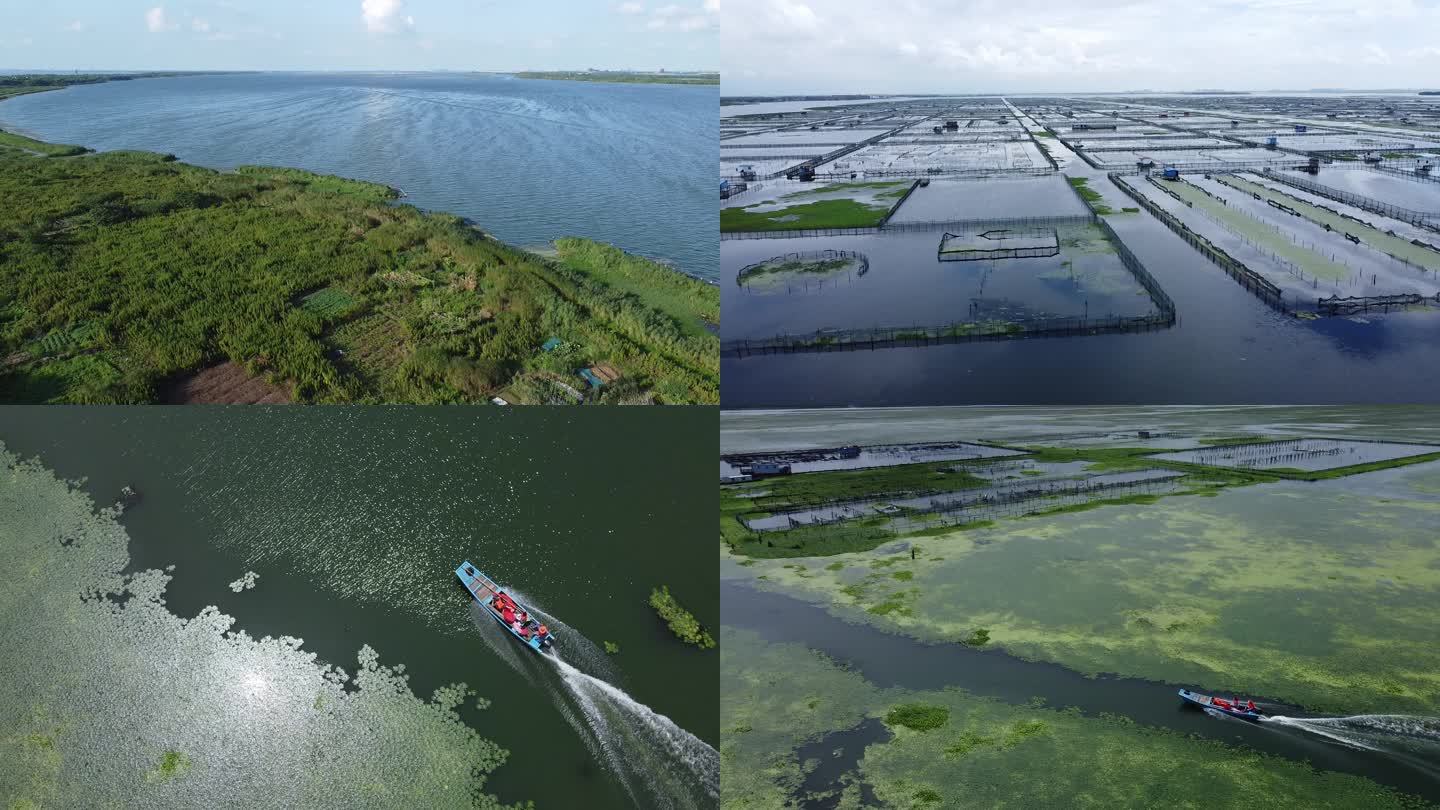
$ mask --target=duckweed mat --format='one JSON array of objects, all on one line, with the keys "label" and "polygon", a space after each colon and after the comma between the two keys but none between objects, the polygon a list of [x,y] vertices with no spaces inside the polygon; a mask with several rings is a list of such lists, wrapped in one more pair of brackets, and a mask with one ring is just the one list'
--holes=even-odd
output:
[{"label": "duckweed mat", "polygon": [[0,546],[7,562],[7,586],[0,590],[0,655],[6,674],[0,681],[0,793],[12,807],[214,807],[265,804],[290,807],[502,807],[486,790],[487,776],[506,761],[507,751],[460,721],[455,710],[477,694],[462,683],[440,687],[427,700],[412,693],[402,665],[386,666],[368,644],[358,649],[358,666],[350,671],[319,662],[298,637],[257,638],[231,630],[235,620],[210,606],[189,620],[169,612],[164,596],[172,571],[148,570],[127,574],[129,539],[115,507],[98,507],[75,483],[61,480],[35,460],[22,460],[0,444]]}]

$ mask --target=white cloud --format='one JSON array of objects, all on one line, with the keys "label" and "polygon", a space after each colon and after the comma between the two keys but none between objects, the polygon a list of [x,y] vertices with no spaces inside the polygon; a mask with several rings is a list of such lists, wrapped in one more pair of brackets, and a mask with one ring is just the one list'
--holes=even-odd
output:
[{"label": "white cloud", "polygon": [[81,32],[87,30],[87,24],[82,20],[77,19],[71,22],[66,26],[66,30],[73,32]]},{"label": "white cloud", "polygon": [[153,33],[158,33],[178,30],[179,24],[169,19],[164,8],[158,6],[150,9],[146,12],[145,17],[148,30]]},{"label": "white cloud", "polygon": [[402,15],[404,0],[364,0],[361,4],[363,21],[370,32],[377,33],[395,33],[414,28],[414,17],[406,15]]},{"label": "white cloud", "polygon": [[676,4],[668,4],[653,9],[645,27],[653,31],[668,31],[691,32],[718,26],[718,20],[704,12],[705,6],[697,7],[686,7]]},{"label": "white cloud", "polygon": [[719,13],[720,9],[720,0],[704,0],[703,6],[706,12],[711,13]]},{"label": "white cloud", "polygon": [[211,29],[211,25],[206,20],[199,18],[194,18],[191,23],[192,30],[202,33],[208,33]]},{"label": "white cloud", "polygon": [[1435,63],[1433,31],[1440,30],[1440,4],[1427,0],[1257,0],[1094,0],[1081,4],[1057,4],[1052,0],[888,0],[727,0],[716,12],[723,44],[721,69],[727,77],[726,93],[1101,91],[1137,89],[1365,87],[1400,87],[1415,84]]},{"label": "white cloud", "polygon": [[620,13],[630,15],[639,14],[644,11],[644,4],[641,2],[622,2],[615,9]]}]

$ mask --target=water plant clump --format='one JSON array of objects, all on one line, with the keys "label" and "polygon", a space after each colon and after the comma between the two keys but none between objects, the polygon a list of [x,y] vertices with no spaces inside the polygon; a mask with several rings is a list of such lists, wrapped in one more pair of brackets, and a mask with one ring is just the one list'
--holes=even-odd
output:
[{"label": "water plant clump", "polygon": [[161,757],[156,768],[146,773],[146,780],[150,782],[164,782],[184,775],[190,768],[192,763],[187,755],[178,751],[166,751]]},{"label": "water plant clump", "polygon": [[670,629],[679,639],[703,649],[709,649],[716,646],[714,638],[702,627],[697,619],[679,603],[670,593],[667,586],[662,585],[652,591],[649,602],[662,619],[666,621]]},{"label": "water plant clump", "polygon": [[867,262],[857,254],[837,254],[833,256],[790,254],[746,266],[736,275],[736,284],[753,292],[769,292],[782,290],[791,284],[802,284],[808,281],[821,281],[859,270]]},{"label": "water plant clump", "polygon": [[885,715],[885,723],[894,726],[900,726],[917,731],[929,731],[944,726],[950,717],[948,707],[916,703],[906,703],[893,708]]},{"label": "water plant clump", "polygon": [[213,606],[188,619],[170,613],[164,598],[172,574],[154,569],[126,574],[129,539],[113,508],[98,509],[87,495],[34,461],[22,461],[0,444],[0,539],[16,573],[0,606],[0,654],[8,664],[0,709],[0,793],[15,806],[217,806],[240,796],[262,796],[283,806],[368,806],[401,795],[416,806],[500,808],[500,801],[484,791],[488,775],[504,763],[508,752],[461,722],[456,710],[473,692],[460,683],[439,691],[428,701],[416,697],[398,667],[383,666],[376,650],[362,645],[353,671],[322,663],[295,637],[253,639]]},{"label": "water plant clump", "polygon": [[252,571],[247,571],[243,576],[227,585],[231,591],[238,593],[244,590],[249,590],[254,588],[258,579],[258,574]]}]

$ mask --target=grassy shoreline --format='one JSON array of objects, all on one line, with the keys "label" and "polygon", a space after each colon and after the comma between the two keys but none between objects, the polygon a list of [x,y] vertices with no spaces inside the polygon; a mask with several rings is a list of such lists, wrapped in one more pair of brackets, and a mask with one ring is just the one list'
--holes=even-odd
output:
[{"label": "grassy shoreline", "polygon": [[[382,185],[289,169],[247,166],[228,173],[180,163],[171,156],[133,152],[91,154],[0,136],[0,191],[9,203],[0,214],[0,401],[114,403],[157,401],[170,384],[227,361],[301,402],[485,402],[495,395],[516,404],[611,403],[718,403],[718,288],[612,246],[584,239],[558,239],[554,257],[538,256],[490,238],[459,217],[394,204],[395,191]],[[598,388],[579,374],[586,368],[606,372]]]}]

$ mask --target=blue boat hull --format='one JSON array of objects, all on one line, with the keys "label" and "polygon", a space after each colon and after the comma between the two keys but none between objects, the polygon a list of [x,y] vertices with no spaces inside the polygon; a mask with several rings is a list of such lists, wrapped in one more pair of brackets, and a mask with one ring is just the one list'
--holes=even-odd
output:
[{"label": "blue boat hull", "polygon": [[[496,609],[491,603],[493,596],[501,590],[498,584],[476,568],[467,560],[456,569],[456,576],[471,595],[504,631],[537,653],[545,654],[555,642],[555,634],[547,632],[542,636],[533,631],[527,637],[505,622],[501,611]],[[531,613],[526,607],[507,594],[518,610]]]},{"label": "blue boat hull", "polygon": [[1238,701],[1232,701],[1226,704],[1217,704],[1212,697],[1180,688],[1179,695],[1183,700],[1208,712],[1218,712],[1227,716],[1251,722],[1259,722],[1268,716],[1263,713],[1246,709],[1237,705]]}]

